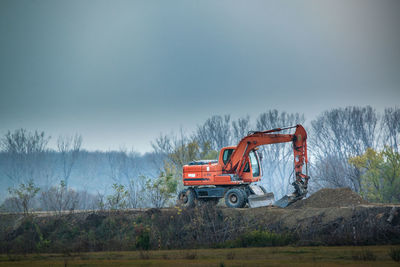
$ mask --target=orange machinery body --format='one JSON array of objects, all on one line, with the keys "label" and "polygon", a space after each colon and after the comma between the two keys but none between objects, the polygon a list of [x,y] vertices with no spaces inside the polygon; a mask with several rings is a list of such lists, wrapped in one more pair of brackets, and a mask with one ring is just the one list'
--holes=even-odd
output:
[{"label": "orange machinery body", "polygon": [[252,175],[252,171],[250,168],[250,172],[245,172],[240,180],[231,180],[232,175],[228,174],[227,172],[223,171],[224,164],[222,158],[224,150],[229,149],[236,149],[236,147],[224,147],[219,154],[218,162],[215,163],[213,162],[206,163],[202,165],[185,165],[183,168],[183,182],[185,186],[215,185],[236,185],[246,183],[250,183],[259,181],[261,179],[261,175],[254,177]]},{"label": "orange machinery body", "polygon": [[[185,186],[228,185],[234,185],[247,184],[259,181],[262,177],[260,160],[257,153],[253,153],[253,161],[257,160],[259,171],[254,173],[253,164],[250,164],[249,154],[257,149],[258,146],[269,144],[289,142],[293,142],[294,160],[295,171],[297,180],[305,180],[306,184],[309,180],[307,175],[302,174],[302,168],[304,164],[308,162],[307,158],[306,133],[304,129],[300,124],[296,126],[282,129],[281,128],[260,132],[254,132],[245,137],[234,147],[226,147],[222,148],[217,161],[204,161],[198,164],[186,165],[183,168],[183,182]],[[272,133],[290,128],[296,128],[295,134],[274,134]],[[233,150],[229,160],[224,161],[223,157],[225,150]],[[244,169],[246,165],[247,170]]]}]

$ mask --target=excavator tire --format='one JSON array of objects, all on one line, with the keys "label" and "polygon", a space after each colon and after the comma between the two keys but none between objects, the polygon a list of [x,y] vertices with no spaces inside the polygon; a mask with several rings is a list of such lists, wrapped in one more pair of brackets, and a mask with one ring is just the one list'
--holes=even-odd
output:
[{"label": "excavator tire", "polygon": [[244,191],[238,188],[232,188],[225,193],[225,202],[227,207],[232,208],[240,208],[244,207],[245,203],[244,192],[241,191]]},{"label": "excavator tire", "polygon": [[248,201],[248,196],[244,188],[243,190],[242,187],[240,190],[243,195],[244,199],[244,202],[242,207],[245,207]]},{"label": "excavator tire", "polygon": [[178,195],[177,205],[188,208],[193,208],[195,205],[195,192],[191,189],[183,189]]}]

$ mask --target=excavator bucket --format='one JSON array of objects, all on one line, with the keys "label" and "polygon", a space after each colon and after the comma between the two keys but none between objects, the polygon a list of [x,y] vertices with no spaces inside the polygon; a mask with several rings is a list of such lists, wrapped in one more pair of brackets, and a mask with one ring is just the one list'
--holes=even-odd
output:
[{"label": "excavator bucket", "polygon": [[288,206],[292,203],[294,202],[292,202],[293,200],[293,196],[287,195],[285,195],[285,196],[278,200],[274,203],[273,204],[274,206],[278,206],[279,207],[284,208]]},{"label": "excavator bucket", "polygon": [[306,196],[307,192],[307,188],[305,184],[302,182],[296,181],[291,184],[295,187],[295,191],[292,193],[294,194],[286,195],[277,201],[272,205],[277,206],[284,208],[288,206],[293,203],[302,199]]},{"label": "excavator bucket", "polygon": [[259,195],[250,195],[248,198],[249,207],[251,208],[255,208],[259,207],[268,206],[272,205],[274,202],[274,194],[272,193],[265,193],[267,194]]},{"label": "excavator bucket", "polygon": [[272,193],[267,193],[265,189],[263,187],[256,185],[253,184],[249,186],[253,194],[249,195],[248,198],[249,208],[253,208],[272,205],[274,202],[274,194]]}]

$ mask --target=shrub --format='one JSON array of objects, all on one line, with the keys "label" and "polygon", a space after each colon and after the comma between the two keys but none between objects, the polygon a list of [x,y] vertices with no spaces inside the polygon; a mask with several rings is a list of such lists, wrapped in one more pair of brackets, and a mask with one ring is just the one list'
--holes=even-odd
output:
[{"label": "shrub", "polygon": [[35,185],[33,179],[32,179],[27,183],[21,183],[18,188],[9,188],[8,191],[11,196],[11,199],[15,201],[15,205],[17,206],[19,210],[23,210],[24,214],[27,215],[30,211],[32,207],[32,203],[36,195],[40,190],[40,188]]},{"label": "shrub", "polygon": [[114,191],[112,195],[107,196],[107,200],[108,206],[111,210],[118,210],[125,209],[128,207],[129,197],[129,192],[125,187],[124,185],[114,183],[112,187]]},{"label": "shrub", "polygon": [[19,235],[14,238],[11,244],[11,251],[16,252],[28,253],[37,252],[45,246],[43,236],[39,227],[32,217],[29,216],[24,218],[21,224],[16,231]]},{"label": "shrub", "polygon": [[42,205],[47,211],[52,211],[56,212],[59,216],[62,215],[63,211],[68,211],[73,212],[78,204],[78,193],[71,189],[67,187],[66,183],[62,179],[59,185],[54,186],[47,190],[42,192],[40,197]]},{"label": "shrub", "polygon": [[136,243],[135,245],[137,249],[145,250],[149,250],[150,248],[150,229],[141,225],[135,227],[135,231],[137,235],[136,238]]},{"label": "shrub", "polygon": [[400,248],[392,248],[389,252],[389,256],[395,261],[399,262],[400,260]]},{"label": "shrub", "polygon": [[277,246],[282,246],[290,244],[293,240],[292,236],[285,234],[279,234],[267,231],[255,230],[250,232],[246,233],[241,236],[233,243],[234,247],[254,247]]}]

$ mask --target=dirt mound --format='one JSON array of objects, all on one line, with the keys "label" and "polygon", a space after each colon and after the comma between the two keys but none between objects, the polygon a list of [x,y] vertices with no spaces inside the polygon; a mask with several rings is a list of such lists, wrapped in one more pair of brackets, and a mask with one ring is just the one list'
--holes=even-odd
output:
[{"label": "dirt mound", "polygon": [[349,188],[337,188],[335,189],[325,188],[316,192],[306,199],[297,202],[289,206],[289,208],[321,208],[338,207],[342,207],[355,206],[363,204],[368,204],[368,202],[361,198],[358,194],[354,192]]}]

